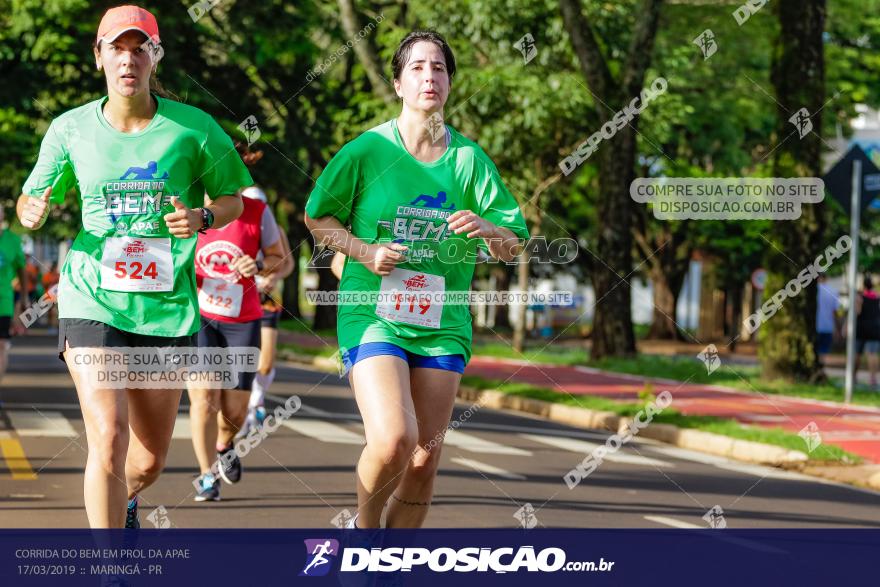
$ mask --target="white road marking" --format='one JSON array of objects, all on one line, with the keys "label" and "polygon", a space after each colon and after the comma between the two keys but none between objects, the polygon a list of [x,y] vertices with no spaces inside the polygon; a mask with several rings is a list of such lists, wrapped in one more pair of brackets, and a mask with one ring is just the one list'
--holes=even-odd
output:
[{"label": "white road marking", "polygon": [[[299,412],[312,416],[321,417],[336,417],[335,413],[309,406],[303,403],[302,402]],[[274,401],[283,406],[287,403],[288,398],[272,394],[266,394],[266,398]],[[267,408],[267,413],[272,413],[273,410]]]},{"label": "white road marking", "polygon": [[[585,455],[589,454],[602,445],[577,439],[529,434],[520,434],[519,436],[533,441],[569,451]],[[625,464],[659,467],[673,467],[674,465],[668,462],[643,456],[630,454],[619,451],[613,453],[609,451],[603,458],[603,460]]]},{"label": "white road marking", "polygon": [[472,452],[480,453],[506,455],[521,456],[532,456],[531,452],[514,447],[500,444],[495,442],[453,429],[448,429],[445,435],[444,444]]},{"label": "white road marking", "polygon": [[694,529],[705,528],[709,526],[701,526],[677,520],[672,518],[661,516],[644,516],[645,521],[646,520],[680,529]]},{"label": "white road marking", "polygon": [[360,435],[340,426],[324,421],[294,417],[281,422],[282,425],[300,434],[325,442],[342,444],[361,445],[365,444],[365,439]]},{"label": "white road marking", "polygon": [[13,427],[19,436],[26,437],[54,437],[75,438],[79,436],[66,417],[57,411],[38,411],[33,410],[7,410],[8,415]]},{"label": "white road marking", "polygon": [[450,459],[451,461],[473,469],[481,473],[513,480],[526,480],[525,476],[518,474],[484,463],[471,459],[455,457],[455,458]]},{"label": "white road marking", "polygon": [[178,413],[172,434],[172,439],[191,439],[192,437],[191,424],[189,415],[185,413]]}]

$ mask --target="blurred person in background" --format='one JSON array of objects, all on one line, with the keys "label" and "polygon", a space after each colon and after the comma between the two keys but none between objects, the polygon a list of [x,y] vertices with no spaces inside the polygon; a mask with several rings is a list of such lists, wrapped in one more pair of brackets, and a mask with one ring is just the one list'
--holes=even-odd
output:
[{"label": "blurred person in background", "polygon": [[16,296],[14,290],[16,284],[20,292],[27,291],[29,287],[25,256],[20,237],[5,228],[4,223],[5,212],[0,205],[0,382],[4,376],[7,366],[11,334],[21,334],[24,330],[24,326],[17,318],[21,311],[29,307],[27,296],[21,295]]},{"label": "blurred person in background", "polygon": [[855,376],[857,376],[863,354],[867,354],[867,359],[871,389],[877,389],[878,353],[880,353],[880,295],[874,290],[872,278],[866,274],[863,281],[863,288],[856,298],[856,345]]}]

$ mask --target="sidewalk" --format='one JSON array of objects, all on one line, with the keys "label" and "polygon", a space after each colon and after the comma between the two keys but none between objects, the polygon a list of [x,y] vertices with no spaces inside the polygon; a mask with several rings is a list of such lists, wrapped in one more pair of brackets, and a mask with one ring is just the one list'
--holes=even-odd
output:
[{"label": "sidewalk", "polygon": [[715,416],[735,419],[745,424],[771,428],[778,427],[796,434],[813,421],[816,425],[823,443],[833,444],[875,463],[880,463],[880,409],[777,395],[741,391],[719,386],[683,384],[677,381],[605,372],[589,368],[530,364],[526,362],[475,356],[467,367],[466,374],[491,379],[516,381],[575,395],[592,395],[620,401],[635,401],[649,379],[657,393],[666,389],[673,394],[673,408],[684,414]]}]

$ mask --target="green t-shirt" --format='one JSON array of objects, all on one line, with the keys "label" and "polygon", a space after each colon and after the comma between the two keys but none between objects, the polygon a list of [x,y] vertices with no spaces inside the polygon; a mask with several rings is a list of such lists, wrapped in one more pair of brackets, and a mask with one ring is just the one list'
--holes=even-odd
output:
[{"label": "green t-shirt", "polygon": [[[501,179],[495,166],[478,145],[449,127],[451,142],[439,160],[423,164],[408,153],[399,135],[395,119],[367,131],[343,147],[326,166],[308,200],[306,211],[312,219],[332,215],[351,229],[352,234],[370,244],[380,242],[398,242],[409,247],[408,260],[398,265],[392,277],[384,279],[347,257],[340,286],[341,294],[352,292],[403,292],[400,305],[380,301],[363,304],[341,303],[338,310],[338,335],[341,352],[367,342],[389,342],[413,353],[430,356],[460,354],[470,359],[472,334],[470,309],[466,302],[450,300],[450,294],[469,292],[480,239],[468,239],[465,234],[455,235],[445,219],[455,211],[467,209],[497,225],[512,230],[519,238],[528,239],[528,232],[519,207]],[[448,295],[442,304],[422,305],[423,296],[443,300],[440,290]]]},{"label": "green t-shirt", "polygon": [[12,316],[14,312],[14,293],[12,285],[12,281],[25,266],[26,262],[20,237],[8,230],[3,230],[0,234],[0,316]]},{"label": "green t-shirt", "polygon": [[138,132],[124,133],[112,127],[101,112],[106,97],[69,111],[53,121],[43,140],[37,163],[21,192],[38,197],[52,184],[52,203],[60,203],[70,187],[76,187],[82,210],[82,227],[62,267],[58,293],[59,317],[97,320],[128,332],[166,337],[190,335],[198,330],[199,314],[193,261],[197,238],[181,239],[170,236],[162,217],[172,209],[172,195],[191,208],[202,206],[205,192],[210,198],[232,194],[253,183],[231,140],[210,115],[197,108],[156,96],[159,108],[147,127]]}]

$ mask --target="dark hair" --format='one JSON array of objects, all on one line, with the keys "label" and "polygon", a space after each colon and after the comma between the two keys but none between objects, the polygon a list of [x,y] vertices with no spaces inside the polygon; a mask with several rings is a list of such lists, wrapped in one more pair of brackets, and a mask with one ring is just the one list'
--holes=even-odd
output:
[{"label": "dark hair", "polygon": [[426,31],[415,31],[411,32],[401,41],[392,58],[392,67],[393,79],[399,79],[402,70],[409,58],[414,44],[421,41],[432,42],[436,44],[441,50],[444,56],[448,77],[451,82],[456,70],[456,65],[454,56],[450,47],[444,38],[438,32],[428,30]]},{"label": "dark hair", "polygon": [[251,151],[250,146],[246,143],[239,140],[234,140],[233,142],[236,150],[247,167],[253,167],[263,156],[263,151],[261,150]]},{"label": "dark hair", "polygon": [[863,279],[863,288],[866,290],[872,290],[873,288],[873,283],[871,277],[867,275],[865,275]]},{"label": "dark hair", "polygon": [[179,102],[180,98],[161,84],[155,76],[151,75],[149,88],[151,92],[163,98]]}]

